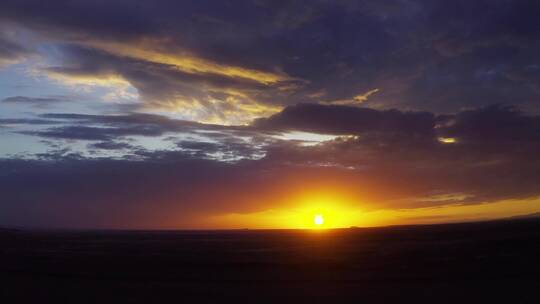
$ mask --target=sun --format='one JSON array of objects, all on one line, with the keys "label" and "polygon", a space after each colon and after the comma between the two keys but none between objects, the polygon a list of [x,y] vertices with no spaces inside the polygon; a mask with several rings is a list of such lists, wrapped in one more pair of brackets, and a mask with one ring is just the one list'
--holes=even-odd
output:
[{"label": "sun", "polygon": [[316,214],[314,217],[314,223],[316,226],[320,226],[324,224],[324,218],[322,214]]}]

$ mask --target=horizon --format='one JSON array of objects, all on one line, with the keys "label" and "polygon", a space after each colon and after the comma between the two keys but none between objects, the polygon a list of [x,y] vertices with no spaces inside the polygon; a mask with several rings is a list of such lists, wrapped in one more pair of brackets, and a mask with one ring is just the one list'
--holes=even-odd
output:
[{"label": "horizon", "polygon": [[324,233],[328,231],[345,230],[357,230],[385,228],[429,227],[434,226],[446,226],[475,224],[501,223],[527,221],[535,221],[540,220],[540,213],[528,213],[515,216],[477,220],[446,222],[414,224],[398,224],[375,226],[360,226],[338,227],[315,227],[293,228],[202,228],[125,228],[80,228],[58,227],[7,226],[0,226],[0,230],[28,231],[41,232],[135,232],[163,232],[168,233],[181,232],[199,232],[203,233],[222,232],[275,231],[305,231],[309,233]]}]

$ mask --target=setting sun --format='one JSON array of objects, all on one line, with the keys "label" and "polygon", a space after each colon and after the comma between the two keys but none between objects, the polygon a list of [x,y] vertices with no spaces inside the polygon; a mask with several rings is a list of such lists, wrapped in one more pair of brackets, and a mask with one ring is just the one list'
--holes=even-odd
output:
[{"label": "setting sun", "polygon": [[322,214],[318,214],[314,216],[314,223],[316,226],[320,226],[324,224],[324,218]]}]

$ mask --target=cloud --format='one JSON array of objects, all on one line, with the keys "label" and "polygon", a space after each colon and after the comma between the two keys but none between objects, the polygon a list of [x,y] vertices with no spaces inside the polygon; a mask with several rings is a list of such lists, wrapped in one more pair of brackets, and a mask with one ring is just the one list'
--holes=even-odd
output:
[{"label": "cloud", "polygon": [[388,110],[382,111],[365,108],[347,106],[331,105],[307,104],[299,104],[285,108],[282,112],[267,118],[261,118],[255,122],[255,126],[263,128],[317,132],[327,134],[340,134],[344,135],[353,134],[359,134],[363,132],[382,132],[431,134],[435,125],[435,117],[432,113],[422,112],[403,112],[395,110]]},{"label": "cloud", "polygon": [[52,97],[38,97],[16,96],[10,96],[12,97],[7,97],[1,100],[1,102],[6,103],[35,104],[44,104],[51,103],[64,102],[69,101],[66,97],[62,96]]},{"label": "cloud", "polygon": [[[353,117],[352,110],[345,107],[339,109],[352,116],[336,115],[339,111],[328,106],[298,106],[286,116],[287,110],[262,122],[262,126],[283,129],[298,129],[336,134],[357,134],[353,137],[345,137],[310,148],[305,147],[285,146],[270,148],[266,160],[287,161],[295,163],[328,165],[356,169],[367,176],[357,185],[378,183],[385,185],[384,189],[401,189],[403,196],[428,197],[433,195],[461,193],[468,196],[458,203],[490,202],[505,199],[534,197],[539,194],[535,189],[539,183],[540,177],[535,173],[540,164],[535,155],[540,146],[538,138],[539,117],[524,114],[513,107],[494,106],[465,111],[452,115],[437,116],[427,113],[397,113],[359,109]],[[401,202],[402,206],[422,206],[421,199],[413,202]],[[452,143],[440,142],[441,137],[454,138]],[[437,203],[426,199],[425,207]],[[349,122],[342,126],[341,121]]]},{"label": "cloud", "polygon": [[9,65],[18,63],[22,61],[34,53],[32,52],[22,45],[13,40],[13,36],[0,30],[0,69]]},{"label": "cloud", "polygon": [[22,131],[19,133],[23,134],[37,136],[46,138],[63,139],[90,140],[101,140],[106,141],[117,137],[133,135],[150,136],[158,136],[163,134],[162,128],[147,126],[140,127],[138,126],[122,128],[108,128],[96,127],[74,126],[63,126],[61,127],[56,127],[41,131]]},{"label": "cloud", "polygon": [[[256,118],[272,115],[284,107],[301,102],[337,101],[377,108],[398,108],[439,113],[453,113],[467,107],[478,107],[496,103],[509,103],[531,110],[537,110],[538,77],[531,71],[538,45],[528,43],[540,34],[534,25],[539,7],[534,1],[497,2],[488,4],[459,1],[455,4],[392,0],[375,4],[368,1],[315,1],[308,4],[290,3],[278,6],[270,1],[245,1],[233,5],[199,2],[164,2],[133,5],[124,1],[101,5],[86,1],[67,4],[57,3],[44,8],[37,2],[2,1],[0,20],[10,29],[25,29],[35,37],[34,41],[56,50],[39,54],[52,65],[44,71],[52,77],[69,84],[108,85],[115,88],[116,96],[123,96],[132,101],[140,99],[144,110],[172,112],[196,121],[233,124],[245,124]],[[485,17],[463,14],[470,11],[483,11]],[[325,91],[324,98],[314,93]],[[376,95],[373,88],[380,90]]]},{"label": "cloud", "polygon": [[[46,113],[39,115],[40,119],[8,119],[0,120],[0,124],[13,127],[11,133],[41,138],[48,142],[57,141],[56,148],[69,147],[87,157],[91,156],[95,157],[114,156],[106,151],[115,152],[115,157],[144,157],[149,152],[145,150],[153,151],[166,148],[184,151],[186,155],[193,155],[201,158],[216,159],[233,162],[243,159],[256,159],[264,156],[263,147],[274,139],[246,126],[236,127],[196,123],[191,121],[176,120],[164,116],[147,114],[113,115],[97,115],[66,113]],[[81,150],[78,144],[81,140],[89,151]],[[29,157],[40,156],[29,154]]]},{"label": "cloud", "polygon": [[170,66],[183,72],[189,74],[213,74],[229,78],[240,78],[256,82],[267,85],[290,80],[294,80],[283,73],[277,72],[268,72],[245,68],[238,66],[230,66],[211,61],[191,55],[185,51],[178,51],[171,54],[165,50],[153,50],[152,48],[159,44],[160,41],[142,41],[136,46],[117,43],[104,43],[100,42],[92,43],[87,43],[90,47],[101,50],[114,55],[166,65]]},{"label": "cloud", "polygon": [[[194,122],[170,119],[164,116],[147,114],[113,115],[98,115],[63,113],[47,113],[39,115],[42,119],[28,121],[32,123],[62,124],[63,125],[39,130],[25,131],[20,131],[21,134],[37,136],[46,138],[78,140],[96,140],[109,142],[117,138],[129,136],[143,136],[154,137],[173,132],[179,133],[200,130],[227,129],[226,127],[221,127],[213,125],[205,125]],[[25,120],[21,120],[20,123],[25,123]]]},{"label": "cloud", "polygon": [[49,125],[60,124],[61,122],[53,120],[46,119],[24,118],[1,118],[0,121],[0,125]]},{"label": "cloud", "polygon": [[[538,116],[527,115],[512,107],[494,106],[465,111],[452,115],[436,115],[432,113],[387,111],[333,105],[301,104],[287,109],[250,127],[227,127],[179,121],[156,115],[112,115],[44,114],[43,119],[80,122],[70,127],[54,127],[36,134],[45,138],[64,138],[99,141],[90,145],[89,149],[108,150],[124,150],[128,153],[118,159],[98,158],[90,159],[58,146],[48,154],[34,160],[4,159],[0,161],[0,189],[8,203],[0,206],[1,222],[33,225],[143,227],[173,227],[201,225],[208,215],[260,212],[270,209],[291,207],[292,201],[284,199],[317,189],[331,189],[346,194],[351,202],[366,211],[402,209],[494,203],[506,200],[528,199],[540,196],[540,163],[538,159]],[[169,134],[177,149],[148,150],[124,137],[134,134],[143,135]],[[312,145],[303,145],[296,141],[273,136],[293,130],[336,134],[341,136]],[[455,142],[443,143],[437,139],[447,136],[455,138]],[[33,190],[23,195],[21,189],[30,184]],[[190,137],[174,137],[190,129]],[[73,217],[62,217],[66,209]],[[344,125],[335,122],[348,122]]]},{"label": "cloud", "polygon": [[[307,5],[291,4],[279,6],[267,1],[241,1],[235,5],[161,2],[134,5],[121,1],[103,6],[86,1],[69,4],[51,4],[44,13],[39,3],[30,1],[24,5],[11,1],[3,1],[0,17],[10,28],[24,28],[43,41],[58,49],[47,72],[52,77],[71,84],[100,84],[113,86],[129,99],[141,99],[146,110],[169,111],[197,121],[234,124],[244,124],[255,118],[270,116],[286,106],[302,102],[321,102],[321,96],[312,93],[325,91],[324,100],[360,102],[367,106],[379,108],[398,108],[424,111],[452,113],[467,107],[477,107],[495,103],[509,103],[533,110],[538,89],[538,77],[522,77],[530,72],[537,46],[529,44],[539,32],[534,25],[539,6],[531,1],[495,2],[488,5],[458,0],[455,10],[447,4],[424,1],[396,1],[375,4],[365,1],[316,1]],[[461,12],[481,10],[487,13],[480,19]],[[358,90],[370,93],[374,88],[381,90],[376,94],[358,94]],[[50,52],[40,54],[46,59],[52,56]],[[244,12],[239,19],[238,8]],[[66,18],[60,11],[74,18]]]},{"label": "cloud", "polygon": [[107,141],[101,141],[101,142],[90,144],[87,146],[91,149],[113,150],[118,150],[129,149],[133,148],[130,144],[121,142]]},{"label": "cloud", "polygon": [[[273,79],[256,81],[247,77],[232,75],[237,72],[234,68],[219,67],[219,71],[209,72],[180,69],[173,64],[153,61],[147,58],[134,58],[115,55],[101,50],[83,48],[75,46],[66,46],[61,49],[65,52],[65,66],[49,67],[42,71],[51,78],[71,86],[108,86],[118,91],[117,95],[130,97],[127,91],[130,87],[135,88],[143,103],[139,105],[139,110],[156,110],[179,114],[187,119],[205,122],[235,124],[247,123],[255,117],[266,116],[278,111],[280,107],[260,102],[255,96],[266,90],[279,92],[283,86],[297,81],[293,80],[274,83]],[[229,71],[231,75],[225,75]]]},{"label": "cloud", "polygon": [[153,126],[162,128],[163,130],[176,131],[197,127],[203,129],[210,129],[219,127],[215,125],[195,123],[196,122],[173,119],[160,115],[135,113],[126,115],[96,115],[88,114],[66,113],[45,113],[38,116],[45,119],[50,119],[63,121],[66,123],[91,124],[92,123],[105,125],[110,127],[119,126]]},{"label": "cloud", "polygon": [[361,94],[354,96],[350,99],[338,100],[327,102],[328,104],[339,105],[358,105],[363,103],[368,100],[369,97],[379,91],[379,89],[374,89],[368,91],[363,94]]},{"label": "cloud", "polygon": [[456,137],[463,141],[480,143],[485,144],[490,142],[500,144],[504,142],[508,143],[535,144],[540,140],[540,116],[526,115],[517,108],[513,106],[494,105],[488,107],[472,110],[463,111],[454,116],[445,117],[441,130],[444,135],[450,137]]}]

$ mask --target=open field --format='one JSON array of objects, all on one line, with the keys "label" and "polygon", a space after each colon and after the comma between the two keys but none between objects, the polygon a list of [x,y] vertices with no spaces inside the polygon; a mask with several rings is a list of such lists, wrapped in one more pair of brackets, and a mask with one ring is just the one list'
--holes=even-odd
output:
[{"label": "open field", "polygon": [[520,303],[534,300],[540,287],[540,220],[513,220],[484,223],[333,230],[323,231],[254,230],[236,231],[43,231],[1,230],[0,235],[0,274],[2,281],[0,296],[10,303],[112,303],[116,302],[157,303],[187,299],[194,303],[222,301],[226,296],[252,302],[277,301],[297,302],[309,298],[316,302],[351,300],[366,302],[400,302],[404,301],[450,303],[482,302],[505,299]]}]

